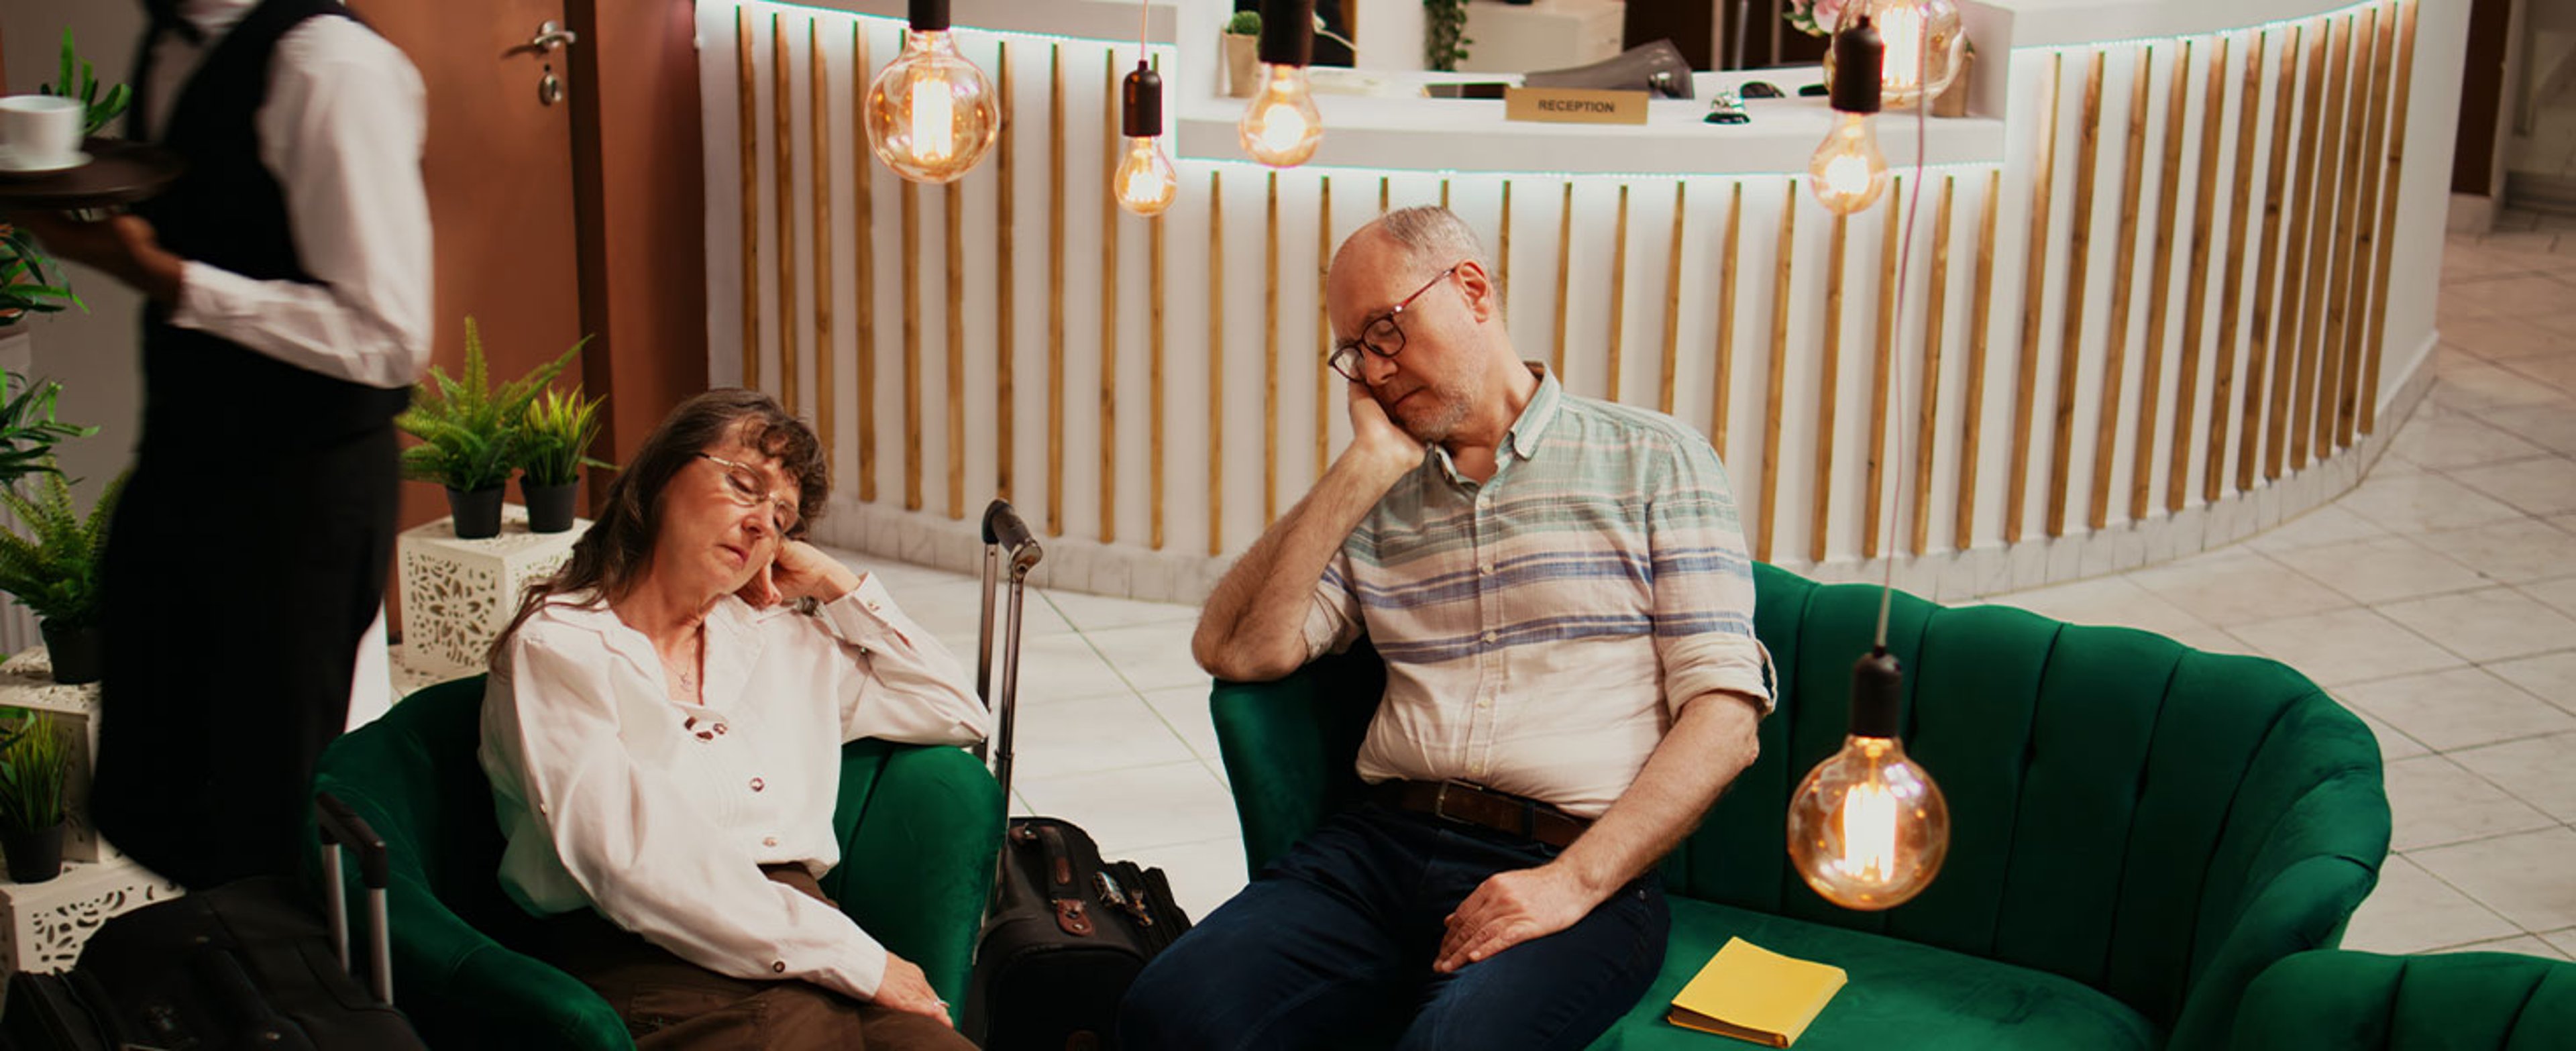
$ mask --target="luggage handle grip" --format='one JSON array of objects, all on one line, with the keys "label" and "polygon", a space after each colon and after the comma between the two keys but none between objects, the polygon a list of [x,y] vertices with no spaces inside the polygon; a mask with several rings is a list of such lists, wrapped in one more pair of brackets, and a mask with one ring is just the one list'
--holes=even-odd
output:
[{"label": "luggage handle grip", "polygon": [[370,890],[381,890],[389,885],[389,857],[387,844],[362,817],[335,796],[325,792],[316,795],[317,826],[324,846],[345,846],[355,852],[358,858],[362,882]]},{"label": "luggage handle grip", "polygon": [[389,852],[386,842],[350,806],[327,791],[315,793],[316,829],[323,848],[324,877],[328,885],[325,896],[327,916],[342,968],[355,971],[355,962],[351,953],[341,847],[347,847],[358,854],[362,884],[367,888],[370,926],[369,980],[376,997],[390,1005],[393,995],[389,924]]},{"label": "luggage handle grip", "polygon": [[984,542],[1007,551],[1012,578],[1024,577],[1040,560],[1042,553],[1025,523],[1006,500],[996,499],[989,504],[983,516],[981,529]]}]

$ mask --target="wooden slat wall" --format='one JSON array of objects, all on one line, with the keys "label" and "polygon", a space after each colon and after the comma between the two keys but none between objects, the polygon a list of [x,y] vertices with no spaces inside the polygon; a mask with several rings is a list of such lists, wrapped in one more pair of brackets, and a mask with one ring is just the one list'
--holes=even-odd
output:
[{"label": "wooden slat wall", "polygon": [[[1798,178],[1482,176],[1379,180],[1378,200],[1454,200],[1489,239],[1504,294],[1518,253],[1518,204],[1555,199],[1555,292],[1522,307],[1525,347],[1575,384],[1702,423],[1722,457],[1736,427],[1760,444],[1737,467],[1748,532],[1763,559],[1785,542],[1809,560],[1925,553],[2022,538],[2035,502],[2050,537],[2110,527],[2233,497],[2348,448],[2374,420],[2415,23],[2411,0],[2391,2],[2253,31],[2021,55],[2016,100],[2051,130],[2013,162],[1930,171],[1930,238],[1900,237],[1901,188],[1875,217],[1878,296],[1843,298],[1847,221],[1799,224],[1806,191]],[[740,377],[812,413],[838,459],[844,430],[854,432],[858,500],[877,502],[878,427],[901,429],[902,506],[960,518],[990,490],[1043,505],[1046,532],[1116,544],[1235,551],[1293,499],[1298,468],[1327,469],[1343,399],[1319,358],[1331,346],[1324,266],[1351,223],[1335,223],[1333,175],[1309,170],[1259,173],[1260,241],[1229,244],[1220,202],[1230,163],[1185,162],[1186,186],[1207,205],[1134,224],[1105,199],[1117,151],[1117,51],[1084,41],[1000,37],[980,59],[1003,86],[1006,131],[989,164],[946,188],[884,182],[856,124],[864,82],[899,31],[889,20],[733,9],[735,124],[720,147],[740,160],[738,347]],[[1012,425],[1020,369],[1042,364],[1016,353],[1020,287],[1045,296],[1044,430],[1026,451]],[[1164,326],[1205,320],[1205,397],[1168,398],[1199,366],[1168,360]],[[1631,208],[1668,221],[1662,275],[1629,281]],[[1042,188],[1022,200],[1015,107],[1044,105]],[[878,204],[897,208],[898,310],[876,309]],[[1869,401],[1842,405],[1843,334],[1872,332]],[[1116,353],[1124,310],[1141,309],[1143,383],[1122,382]],[[1096,274],[1077,262],[1066,218],[1077,208],[1101,215]],[[1766,352],[1739,356],[1744,297],[1769,293]],[[1208,449],[1205,485],[1167,486],[1168,446]],[[2129,101],[2117,161],[2102,156],[2106,77]],[[2051,395],[2043,495],[2030,488],[2042,385]],[[2018,342],[1995,354],[1992,313],[2019,308]],[[1659,334],[1651,376],[1627,377],[1626,351]],[[2085,70],[2071,121],[2057,119],[2069,59]],[[2118,204],[2116,238],[2095,238],[2097,190]],[[1312,230],[1315,270],[1283,254],[1283,238]],[[1067,429],[1078,418],[1092,448],[1069,479]],[[1030,46],[1046,48],[1046,71],[1023,88],[1014,77]],[[1074,417],[1063,400],[1078,374],[1100,415]],[[1745,254],[1745,226],[1767,223],[1772,258]],[[831,78],[847,62],[849,118],[833,116]],[[1885,502],[1888,456],[1910,475],[1896,505]],[[941,229],[924,239],[921,193],[936,193]],[[2016,403],[1990,421],[1986,393],[2009,383]],[[998,332],[986,333],[967,304],[991,295]],[[2022,221],[2021,254],[1997,251],[1999,229]],[[1044,477],[1014,476],[1014,462],[1043,452]],[[1065,65],[1098,61],[1105,73],[1069,84]],[[901,388],[881,424],[876,391],[892,378]],[[933,239],[942,253],[930,288],[919,270]],[[879,376],[879,346],[899,347],[896,375]],[[865,165],[839,200],[832,184],[851,163]],[[856,402],[844,413],[836,376],[854,378]],[[1899,386],[1913,407],[1901,422],[1887,416]],[[1952,251],[1974,251],[1972,272],[1953,274]],[[1956,209],[1974,207],[1976,226],[1953,234]],[[1287,414],[1282,388],[1317,400]],[[1900,290],[1901,249],[1917,255]],[[1577,269],[1608,280],[1578,289]],[[1122,229],[1145,240],[1122,252]]]}]

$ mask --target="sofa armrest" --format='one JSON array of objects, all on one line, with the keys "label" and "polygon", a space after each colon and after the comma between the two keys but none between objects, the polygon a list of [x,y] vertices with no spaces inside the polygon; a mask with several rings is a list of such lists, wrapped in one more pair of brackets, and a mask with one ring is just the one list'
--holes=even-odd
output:
[{"label": "sofa armrest", "polygon": [[1383,689],[1383,668],[1373,650],[1364,647],[1319,661],[1281,680],[1265,683],[1216,682],[1211,698],[1211,714],[1242,828],[1248,873],[1256,873],[1359,792],[1361,785],[1353,768],[1353,759]]},{"label": "sofa armrest", "polygon": [[859,816],[842,844],[843,861],[836,889],[841,908],[889,950],[921,967],[935,991],[953,1005],[962,1005],[1003,836],[1004,804],[998,784],[980,762],[962,749],[945,746],[898,746],[887,754]]}]

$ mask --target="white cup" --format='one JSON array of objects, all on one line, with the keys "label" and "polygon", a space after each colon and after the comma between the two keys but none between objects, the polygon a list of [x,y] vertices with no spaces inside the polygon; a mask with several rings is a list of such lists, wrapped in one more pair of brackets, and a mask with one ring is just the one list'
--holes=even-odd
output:
[{"label": "white cup", "polygon": [[44,95],[17,95],[0,98],[0,162],[19,169],[32,170],[68,167],[78,159],[86,112],[84,104],[75,99]]}]

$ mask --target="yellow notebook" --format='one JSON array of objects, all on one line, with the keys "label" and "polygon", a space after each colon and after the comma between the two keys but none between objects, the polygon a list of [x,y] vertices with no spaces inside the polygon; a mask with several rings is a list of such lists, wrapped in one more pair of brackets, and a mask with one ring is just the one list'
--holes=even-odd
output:
[{"label": "yellow notebook", "polygon": [[1667,1019],[1674,1025],[1780,1048],[1790,1047],[1848,979],[1842,968],[1777,955],[1738,938],[1732,938],[1673,1000]]}]

